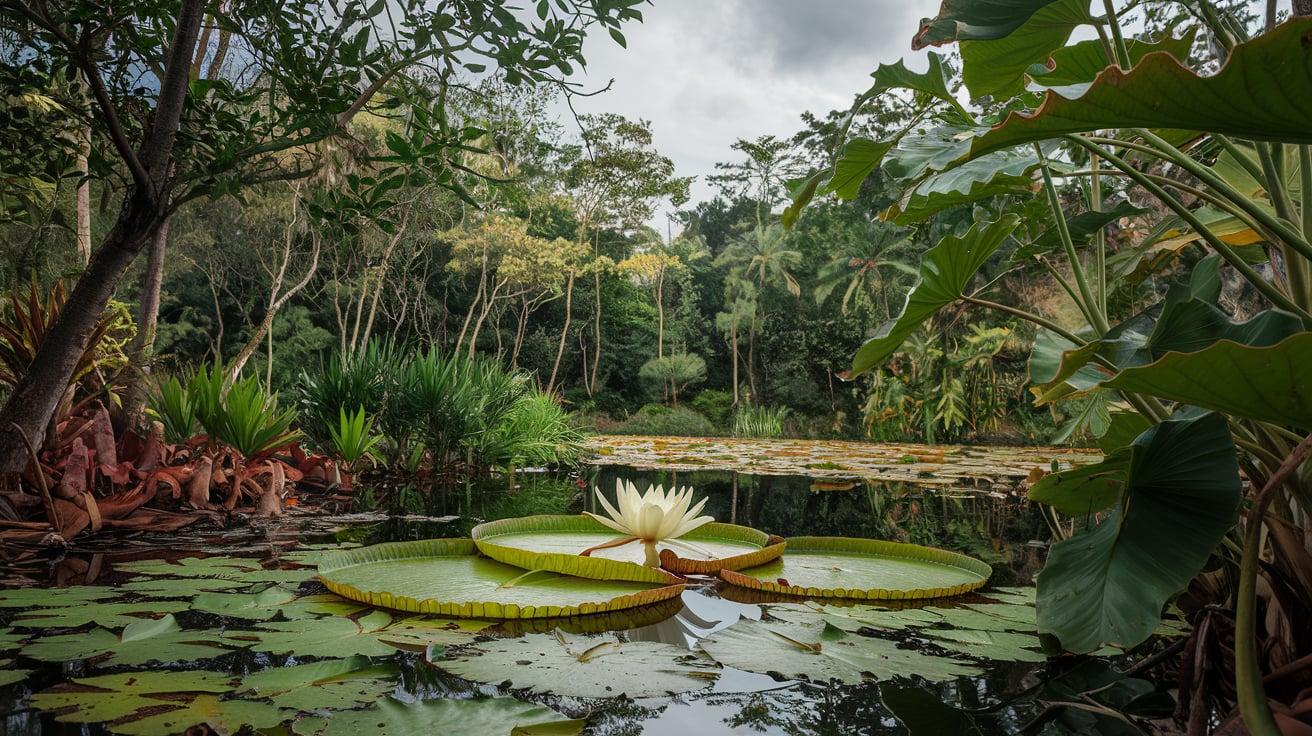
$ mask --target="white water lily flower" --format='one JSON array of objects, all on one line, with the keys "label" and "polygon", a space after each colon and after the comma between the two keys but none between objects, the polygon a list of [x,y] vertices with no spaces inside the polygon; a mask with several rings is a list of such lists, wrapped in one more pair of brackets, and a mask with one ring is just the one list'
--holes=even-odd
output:
[{"label": "white water lily flower", "polygon": [[594,549],[621,545],[633,541],[642,541],[645,551],[645,565],[660,566],[659,557],[656,548],[658,542],[676,539],[714,520],[711,516],[696,516],[706,504],[706,497],[690,509],[694,489],[686,487],[666,492],[662,486],[650,486],[645,493],[639,494],[633,483],[617,480],[616,485],[617,508],[609,503],[598,487],[593,490],[608,516],[584,512],[588,516],[626,536],[623,540],[586,550],[583,554],[587,555]]}]

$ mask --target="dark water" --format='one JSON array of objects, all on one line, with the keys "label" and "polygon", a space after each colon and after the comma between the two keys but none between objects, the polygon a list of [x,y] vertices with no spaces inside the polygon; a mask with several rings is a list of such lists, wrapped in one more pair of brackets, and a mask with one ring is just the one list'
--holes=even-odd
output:
[{"label": "dark water", "polygon": [[[836,535],[900,540],[948,548],[981,558],[995,568],[991,585],[1027,584],[1042,562],[1035,545],[1026,543],[1047,536],[1042,519],[1015,501],[976,492],[939,493],[899,484],[817,484],[800,477],[752,477],[713,472],[666,474],[602,467],[574,477],[521,473],[512,490],[503,478],[427,490],[410,486],[372,487],[358,492],[354,507],[333,518],[306,517],[224,532],[190,532],[162,541],[143,539],[125,551],[121,540],[90,540],[58,560],[28,561],[27,573],[37,575],[39,567],[57,583],[111,584],[120,578],[113,565],[124,560],[196,554],[274,557],[301,544],[364,543],[464,536],[481,521],[533,514],[592,511],[592,485],[612,492],[617,475],[645,488],[648,482],[692,486],[710,499],[704,513],[780,535]],[[591,714],[589,733],[688,736],[694,734],[890,734],[906,732],[882,703],[877,682],[849,687],[776,680],[770,676],[726,669],[711,688],[674,698],[602,699],[516,695],[543,703],[575,718]],[[1035,713],[1033,705],[999,705],[1032,684],[1044,665],[1000,662],[986,666],[986,674],[933,685],[910,678],[907,683],[925,688],[936,700],[961,707],[985,710],[974,719],[985,733],[1013,733]],[[761,614],[761,605],[729,601],[716,581],[705,581],[686,592],[682,600],[653,611],[650,624],[624,630],[629,638],[658,641],[694,648],[697,638]],[[0,734],[65,734],[104,733],[103,728],[59,723],[29,707],[27,695],[71,677],[114,670],[88,670],[80,662],[57,667],[24,660],[21,666],[37,668],[27,681],[0,690]],[[467,682],[424,664],[415,654],[397,654],[402,690],[418,698],[457,697],[497,691],[495,687]],[[284,658],[240,652],[203,663],[205,668],[244,673],[289,662]],[[189,617],[201,617],[200,626],[222,625],[215,617],[187,611],[178,617],[190,629]],[[304,584],[301,592],[322,592],[317,581]],[[14,611],[0,609],[0,623],[10,618]]]}]

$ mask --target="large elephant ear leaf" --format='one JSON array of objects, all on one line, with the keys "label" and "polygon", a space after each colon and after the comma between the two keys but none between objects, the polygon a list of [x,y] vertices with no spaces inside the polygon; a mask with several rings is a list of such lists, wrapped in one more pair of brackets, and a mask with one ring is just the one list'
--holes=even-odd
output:
[{"label": "large elephant ear leaf", "polygon": [[1005,215],[996,221],[975,223],[964,235],[946,237],[924,254],[919,270],[919,280],[909,293],[903,310],[897,318],[882,325],[874,336],[855,353],[849,376],[857,376],[884,362],[918,326],[942,308],[959,299],[970,280],[1017,226],[1019,219],[1016,215]]},{"label": "large elephant ear leaf", "polygon": [[[1099,40],[1088,40],[1053,50],[1046,64],[1038,64],[1031,66],[1027,73],[1031,81],[1028,88],[1035,90],[1088,84],[1109,65],[1106,48]],[[1195,36],[1194,28],[1178,39],[1169,37],[1156,42],[1125,39],[1132,66],[1137,64],[1150,53],[1165,52],[1182,62],[1186,61]],[[1068,93],[1068,97],[1078,93]]]},{"label": "large elephant ear leaf", "polygon": [[949,88],[947,71],[943,63],[943,57],[933,52],[928,52],[929,65],[926,72],[915,72],[907,69],[902,58],[893,64],[881,64],[871,75],[874,81],[871,88],[866,92],[865,97],[871,98],[893,89],[905,89],[926,94],[941,101],[949,103],[969,119],[970,117],[952,94]]},{"label": "large elephant ear leaf", "polygon": [[1003,38],[1019,28],[1032,16],[1041,9],[1060,0],[943,0],[938,15],[933,18],[922,19],[919,29],[912,42],[913,49],[918,50],[930,46],[939,46],[967,40],[986,40]]},{"label": "large elephant ear leaf", "polygon": [[1307,429],[1312,427],[1312,391],[1308,391],[1307,366],[1312,365],[1312,332],[1299,332],[1273,345],[1253,346],[1224,340],[1192,353],[1169,353],[1152,363],[1124,370],[1104,383],[1106,387],[1164,398],[1250,419],[1272,422]]},{"label": "large elephant ear leaf", "polygon": [[1033,114],[1011,113],[999,124],[975,139],[965,160],[1013,146],[1063,135],[1098,130],[1142,127],[1208,131],[1247,139],[1310,143],[1312,138],[1312,44],[1306,41],[1312,30],[1312,18],[1295,18],[1250,41],[1236,46],[1220,71],[1210,76],[1201,76],[1165,52],[1147,54],[1130,72],[1113,66],[1100,73],[1091,84],[1047,91],[1043,104]]},{"label": "large elephant ear leaf", "polygon": [[834,164],[832,176],[824,186],[823,192],[836,194],[841,200],[850,200],[856,197],[864,180],[879,166],[885,156],[896,140],[876,141],[864,138],[856,138],[846,143],[841,156]]},{"label": "large elephant ear leaf", "polygon": [[1040,631],[1056,636],[1066,650],[1079,653],[1090,652],[1107,643],[1129,648],[1153,634],[1167,600],[1181,590],[1202,568],[1214,548],[1234,523],[1242,490],[1235,448],[1224,416],[1210,412],[1154,425],[1138,437],[1126,453],[1114,454],[1103,464],[1111,480],[1124,467],[1120,501],[1097,527],[1055,544],[1038,579],[1037,618]]},{"label": "large elephant ear leaf", "polygon": [[1088,0],[1060,0],[1048,4],[1033,14],[1015,31],[1000,39],[984,40],[965,40],[960,44],[963,70],[963,81],[973,97],[993,96],[998,99],[1006,99],[1021,93],[1024,88],[1025,73],[1031,65],[1044,63],[1054,51],[1062,47],[1075,29],[1081,25],[1092,23]]}]

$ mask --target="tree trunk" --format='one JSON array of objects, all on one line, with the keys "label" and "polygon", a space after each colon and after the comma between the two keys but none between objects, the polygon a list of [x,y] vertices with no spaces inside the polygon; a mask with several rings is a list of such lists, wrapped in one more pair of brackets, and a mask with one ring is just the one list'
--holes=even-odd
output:
[{"label": "tree trunk", "polygon": [[754,366],[754,354],[756,330],[756,318],[753,316],[749,330],[749,338],[748,353],[746,364],[749,386],[752,396],[752,400],[759,403],[760,399],[756,384]]},{"label": "tree trunk", "polygon": [[[664,323],[663,300],[663,287],[664,269],[662,268],[658,274],[656,288],[656,300],[658,312],[658,359],[663,358],[663,345]],[[676,406],[677,404],[677,392],[676,394]]]},{"label": "tree trunk", "polygon": [[737,408],[739,401],[739,357],[738,336],[737,321],[735,320],[731,325],[732,376],[733,388],[732,387],[733,399],[733,406]]},{"label": "tree trunk", "polygon": [[79,152],[76,162],[76,167],[79,178],[76,190],[76,243],[79,263],[85,267],[89,262],[91,255],[91,213],[89,179],[89,164],[91,129],[87,126],[79,130]]},{"label": "tree trunk", "polygon": [[564,311],[564,321],[552,370],[545,393],[551,394],[555,387],[570,325],[572,313],[572,296],[575,280],[575,274],[572,270],[567,277]]},{"label": "tree trunk", "polygon": [[526,299],[522,299],[521,308],[518,319],[515,336],[512,348],[511,361],[510,361],[512,368],[518,369],[518,358],[526,330],[526,325],[529,314],[529,301]]},{"label": "tree trunk", "polygon": [[133,174],[133,183],[115,224],[89,262],[67,300],[59,318],[46,335],[26,376],[19,382],[0,411],[0,474],[19,472],[28,464],[24,437],[43,437],[58,403],[67,390],[77,362],[123,274],[161,222],[169,204],[166,200],[169,164],[187,92],[189,66],[203,15],[205,0],[182,0],[149,133],[134,157],[127,159]]},{"label": "tree trunk", "polygon": [[146,267],[142,274],[137,319],[137,332],[128,350],[130,373],[129,384],[126,388],[123,414],[129,428],[140,425],[149,388],[147,379],[150,373],[150,363],[156,338],[167,241],[171,220],[169,216],[162,221],[152,238]]},{"label": "tree trunk", "polygon": [[600,268],[594,271],[594,347],[591,376],[587,384],[588,397],[594,396],[597,389],[597,383],[601,353],[601,325],[602,309]]},{"label": "tree trunk", "polygon": [[1307,16],[1312,15],[1312,0],[1292,0],[1292,14],[1295,16]]}]

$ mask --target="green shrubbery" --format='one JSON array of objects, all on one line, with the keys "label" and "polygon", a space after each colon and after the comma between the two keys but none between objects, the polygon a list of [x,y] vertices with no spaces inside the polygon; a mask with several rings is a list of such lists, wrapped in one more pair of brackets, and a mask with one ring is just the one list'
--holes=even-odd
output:
[{"label": "green shrubbery", "polygon": [[670,407],[658,404],[646,404],[626,420],[606,430],[610,433],[619,434],[682,436],[713,436],[723,434],[708,418],[697,412],[684,407]]},{"label": "green shrubbery", "polygon": [[786,407],[773,408],[748,405],[742,405],[734,414],[733,436],[737,437],[752,438],[776,438],[784,436],[785,430],[785,422],[790,410]]},{"label": "green shrubbery", "polygon": [[158,381],[149,399],[149,413],[163,425],[166,441],[183,442],[203,432],[211,442],[226,445],[248,459],[269,454],[299,440],[303,434],[292,426],[296,419],[296,411],[280,408],[277,394],[268,392],[254,375],[225,387],[225,372],[221,363],[204,364],[196,371],[181,378],[169,377]]}]

